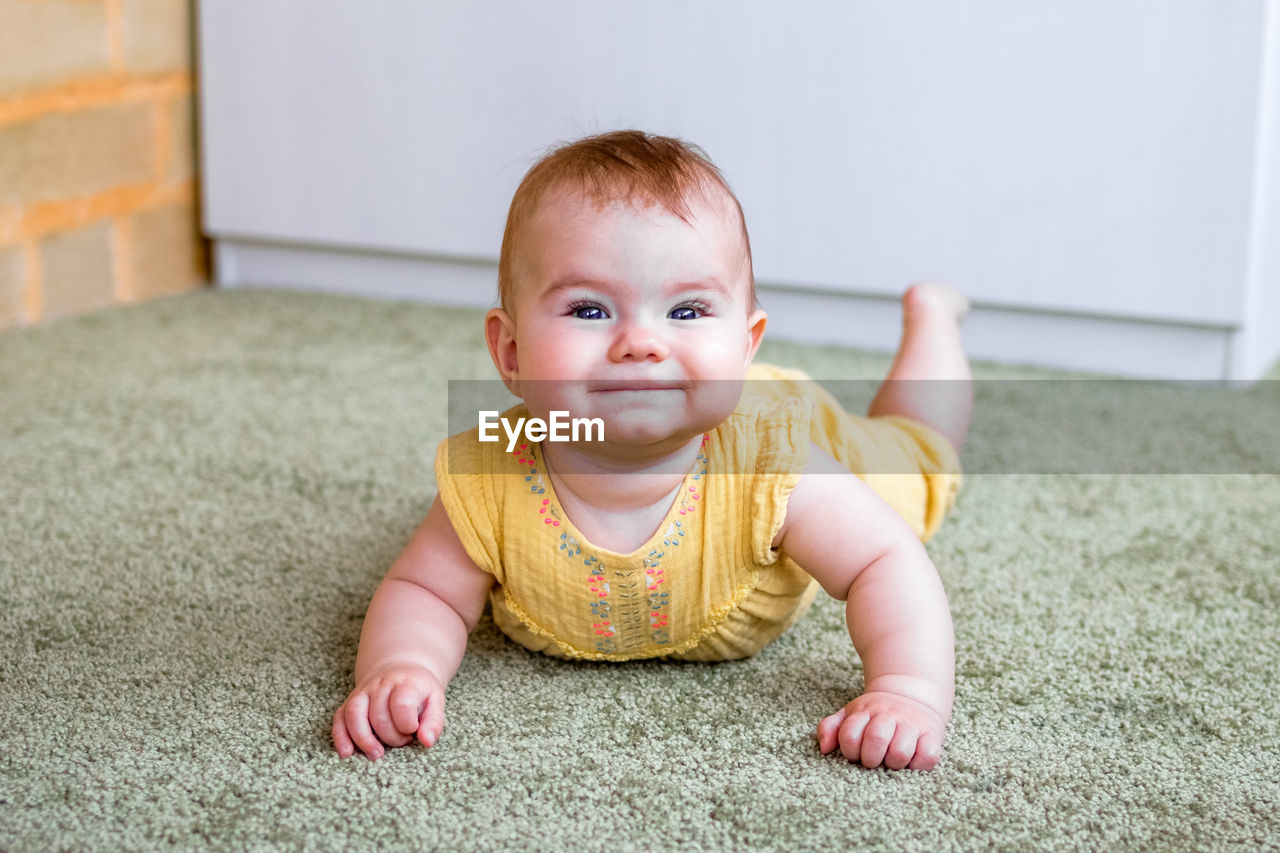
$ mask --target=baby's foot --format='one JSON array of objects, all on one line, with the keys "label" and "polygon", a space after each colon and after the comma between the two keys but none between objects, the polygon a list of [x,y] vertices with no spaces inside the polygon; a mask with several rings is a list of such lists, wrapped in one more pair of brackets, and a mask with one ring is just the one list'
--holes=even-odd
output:
[{"label": "baby's foot", "polygon": [[903,296],[904,322],[909,323],[921,319],[941,319],[948,320],[958,326],[969,313],[971,309],[971,303],[965,295],[954,288],[944,284],[933,282],[921,282],[910,286]]}]

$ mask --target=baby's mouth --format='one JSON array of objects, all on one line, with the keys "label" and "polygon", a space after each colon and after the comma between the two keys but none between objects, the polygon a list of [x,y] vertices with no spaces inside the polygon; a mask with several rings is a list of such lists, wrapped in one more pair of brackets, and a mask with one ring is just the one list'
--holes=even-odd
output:
[{"label": "baby's mouth", "polygon": [[686,391],[692,386],[692,382],[675,380],[617,380],[619,381],[597,382],[589,383],[587,387],[588,393],[601,394],[624,392],[649,391]]}]

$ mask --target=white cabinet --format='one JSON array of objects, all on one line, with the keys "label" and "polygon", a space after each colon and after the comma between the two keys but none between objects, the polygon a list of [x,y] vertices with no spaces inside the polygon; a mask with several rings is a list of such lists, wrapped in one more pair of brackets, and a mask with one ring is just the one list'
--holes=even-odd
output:
[{"label": "white cabinet", "polygon": [[761,296],[777,336],[889,348],[897,341],[896,296],[909,281],[933,277],[960,286],[977,304],[966,335],[974,356],[1174,378],[1253,378],[1280,352],[1280,0],[1085,0],[1078,2],[899,0],[748,2],[741,0],[556,0],[465,3],[334,0],[212,0],[199,6],[206,230],[215,241],[220,281],[329,288],[485,305],[493,299],[498,245],[510,194],[536,155],[554,141],[619,127],[639,127],[695,140],[721,165],[747,211]]}]

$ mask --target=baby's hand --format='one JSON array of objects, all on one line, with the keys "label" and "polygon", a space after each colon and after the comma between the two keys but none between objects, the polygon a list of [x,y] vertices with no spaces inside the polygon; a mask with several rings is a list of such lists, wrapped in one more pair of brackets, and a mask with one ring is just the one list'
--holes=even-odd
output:
[{"label": "baby's hand", "polygon": [[383,745],[398,747],[410,743],[416,735],[421,744],[430,747],[437,741],[444,724],[444,687],[432,672],[421,666],[402,665],[376,673],[353,691],[335,714],[332,731],[334,745],[342,758],[352,756],[357,748],[369,758],[376,760],[384,754]]},{"label": "baby's hand", "polygon": [[930,770],[939,762],[946,721],[935,711],[925,704],[897,694],[881,691],[864,693],[834,714],[823,719],[818,726],[819,748],[823,754],[831,753],[838,747],[845,758],[871,768],[884,764],[887,769]]}]

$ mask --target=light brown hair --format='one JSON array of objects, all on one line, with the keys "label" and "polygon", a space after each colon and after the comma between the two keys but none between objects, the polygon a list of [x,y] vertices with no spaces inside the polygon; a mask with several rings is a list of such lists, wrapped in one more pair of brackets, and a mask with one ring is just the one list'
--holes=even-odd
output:
[{"label": "light brown hair", "polygon": [[676,138],[655,135],[636,130],[625,130],[590,136],[552,149],[529,170],[513,196],[504,233],[499,264],[499,295],[502,308],[513,311],[516,256],[528,225],[543,199],[552,191],[566,188],[579,190],[599,207],[618,202],[643,207],[656,205],[688,223],[691,217],[690,200],[714,201],[719,189],[731,200],[739,218],[748,277],[748,311],[755,307],[756,301],[749,239],[741,206],[720,171],[700,147]]}]

